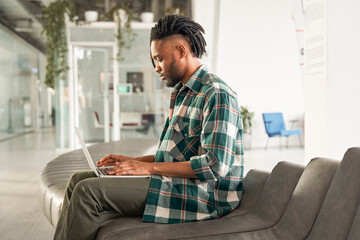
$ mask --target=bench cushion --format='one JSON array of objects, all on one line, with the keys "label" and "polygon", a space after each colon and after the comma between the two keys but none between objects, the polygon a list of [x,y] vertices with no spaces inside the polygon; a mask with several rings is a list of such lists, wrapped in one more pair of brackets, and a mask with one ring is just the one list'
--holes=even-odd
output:
[{"label": "bench cushion", "polygon": [[[329,159],[318,158],[312,160],[306,167],[294,191],[290,201],[283,215],[277,224],[269,228],[257,231],[249,232],[229,233],[231,234],[221,235],[221,239],[262,240],[277,240],[281,239],[292,240],[302,240],[307,236],[310,231],[318,213],[339,163]],[[190,238],[191,239],[219,239],[219,236],[214,235],[202,236],[204,237]],[[325,238],[317,238],[320,239],[327,239]]]},{"label": "bench cushion", "polygon": [[351,229],[347,238],[347,240],[359,240],[360,236],[360,202],[359,205],[356,215],[352,224],[352,225]]},{"label": "bench cushion", "polygon": [[[287,204],[305,167],[286,162],[280,162],[274,168],[265,185],[260,180],[259,186],[255,186],[257,175],[264,179],[264,175],[260,172],[249,172],[244,180],[244,195],[242,201],[247,202],[251,200],[247,197],[253,197],[258,200],[255,206],[250,204],[251,209],[239,208],[233,212],[221,218],[213,220],[195,222],[176,224],[156,224],[142,223],[140,218],[136,219],[132,218],[123,218],[114,220],[110,223],[101,228],[97,236],[96,240],[127,239],[164,239],[175,238],[174,233],[177,233],[179,237],[183,237],[196,238],[205,234],[224,234],[234,232],[256,230],[266,228],[275,224],[280,218]],[[262,191],[254,190],[261,196],[257,197],[253,194],[246,195],[247,187],[264,189]],[[238,209],[242,212],[237,213]]]},{"label": "bench cushion", "polygon": [[[342,161],[334,177],[328,193],[319,213],[319,215],[307,240],[327,239],[325,240],[345,240],[353,223],[354,217],[359,207],[360,197],[360,148],[351,148],[346,152]],[[359,232],[359,230],[355,228],[352,232]],[[360,239],[360,235],[358,235],[356,239]]]}]

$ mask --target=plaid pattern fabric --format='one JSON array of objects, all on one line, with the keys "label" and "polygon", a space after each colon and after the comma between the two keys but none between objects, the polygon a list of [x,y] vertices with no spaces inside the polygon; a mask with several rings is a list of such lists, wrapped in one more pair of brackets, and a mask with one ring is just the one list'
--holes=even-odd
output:
[{"label": "plaid pattern fabric", "polygon": [[238,206],[242,193],[243,159],[242,134],[242,122],[236,94],[221,80],[201,67],[194,74],[184,87],[181,82],[175,86],[171,94],[170,113],[160,138],[159,147],[155,157],[155,162],[173,162],[190,161],[192,168],[198,179],[181,178],[153,175],[151,181],[143,218],[143,222],[172,223],[177,223],[217,218],[230,212]]}]

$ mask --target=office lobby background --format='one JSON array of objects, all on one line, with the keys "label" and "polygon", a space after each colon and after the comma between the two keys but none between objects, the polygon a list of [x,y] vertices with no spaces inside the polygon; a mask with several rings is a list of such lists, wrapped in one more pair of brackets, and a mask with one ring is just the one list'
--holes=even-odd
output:
[{"label": "office lobby background", "polygon": [[[191,7],[191,17],[205,28],[208,54],[203,60],[211,71],[223,78],[238,94],[239,104],[255,114],[251,137],[251,147],[245,150],[245,175],[251,168],[270,172],[279,161],[305,165],[314,157],[329,157],[340,161],[347,148],[359,146],[360,138],[360,111],[358,106],[360,102],[360,70],[359,66],[360,52],[360,1],[354,0],[188,0]],[[15,18],[6,20],[5,15],[25,12],[23,3],[29,3],[34,0],[0,0],[0,165],[0,227],[1,239],[52,239],[55,230],[46,216],[41,199],[41,176],[47,164],[53,159],[62,160],[60,155],[74,150],[59,143],[60,134],[56,128],[67,123],[54,118],[61,111],[55,106],[58,99],[68,103],[67,97],[45,86],[46,56],[44,52],[36,47],[36,42],[45,42],[45,37],[40,35],[41,26],[34,21],[32,30],[40,37],[33,42],[22,39],[17,29],[9,30],[8,25],[16,26]],[[326,14],[322,18],[323,52],[318,53],[324,56],[321,77],[316,79],[310,75],[305,76],[306,55],[310,53],[305,50],[305,58],[300,55],[300,47],[310,43],[298,41],[306,33],[297,23],[302,3],[319,3]],[[289,148],[285,148],[285,139],[282,140],[283,149],[279,149],[279,138],[270,138],[268,150],[264,148],[268,139],[261,115],[266,112],[283,112],[287,128],[291,127],[290,120],[298,120],[293,127],[303,130],[302,138],[305,148],[300,147],[298,137],[289,137]],[[153,147],[137,146],[151,153],[156,150],[156,131],[149,129],[146,136],[143,131],[129,130],[122,140],[133,137],[140,138],[154,137],[154,139],[139,139],[139,145],[146,140],[154,141]],[[94,119],[88,118],[87,125],[92,128],[91,136],[98,136],[98,142],[104,141],[104,126],[96,126]],[[143,76],[155,75],[147,52],[136,49],[146,56],[140,64],[148,66]],[[102,62],[97,58],[88,69],[83,67],[84,72],[99,81],[99,74],[91,75]],[[132,109],[141,105],[139,101],[128,101],[120,106]],[[99,103],[101,89],[98,81],[94,92]],[[157,101],[165,105],[169,95],[165,92]],[[148,42],[148,37],[145,33],[138,41]],[[177,0],[152,0],[168,4]],[[142,94],[133,94],[134,99],[141,100]],[[40,0],[45,6],[52,0]],[[102,109],[104,105],[98,104],[98,111]],[[99,114],[102,123],[104,123],[103,115]],[[75,103],[82,103],[79,97]],[[89,105],[89,96],[85,102]],[[79,149],[80,156],[85,159]]]},{"label": "office lobby background", "polygon": [[[347,148],[359,145],[360,133],[360,111],[357,105],[360,103],[360,69],[357,64],[360,54],[359,42],[360,38],[359,27],[360,18],[358,14],[360,3],[355,0],[336,1],[332,0],[325,1],[327,10],[326,23],[326,76],[317,82],[302,76],[299,62],[296,27],[292,15],[298,1],[277,0],[271,1],[259,0],[255,1],[233,0],[193,0],[191,3],[193,19],[203,25],[206,31],[206,39],[208,43],[208,51],[207,62],[209,69],[224,79],[238,94],[240,105],[246,106],[255,113],[253,131],[251,137],[252,148],[263,148],[267,140],[261,113],[266,112],[283,112],[285,120],[298,119],[296,127],[304,131],[305,155],[304,163],[317,156],[330,157],[340,159]],[[51,124],[51,114],[53,107],[48,103],[54,91],[43,86],[45,75],[46,55],[1,25],[0,30],[0,82],[1,86],[0,105],[0,137],[4,139],[25,131],[36,131]],[[290,138],[290,146],[298,146],[298,140]],[[13,109],[12,127],[9,120],[9,109]],[[270,147],[278,147],[278,141],[270,141]],[[22,106],[21,112],[15,106]],[[12,96],[21,96],[21,98],[12,98]]]}]

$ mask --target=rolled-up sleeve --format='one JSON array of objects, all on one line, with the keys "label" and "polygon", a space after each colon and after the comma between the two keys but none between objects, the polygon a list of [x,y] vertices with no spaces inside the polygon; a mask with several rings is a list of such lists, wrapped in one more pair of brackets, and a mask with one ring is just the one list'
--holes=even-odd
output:
[{"label": "rolled-up sleeve", "polygon": [[227,92],[216,90],[209,95],[207,102],[204,105],[203,113],[202,130],[200,140],[199,155],[191,157],[191,167],[198,178],[201,182],[212,181],[217,181],[218,178],[227,176],[234,162],[236,151],[236,138],[239,130],[238,128],[241,118],[236,97],[229,95]]}]

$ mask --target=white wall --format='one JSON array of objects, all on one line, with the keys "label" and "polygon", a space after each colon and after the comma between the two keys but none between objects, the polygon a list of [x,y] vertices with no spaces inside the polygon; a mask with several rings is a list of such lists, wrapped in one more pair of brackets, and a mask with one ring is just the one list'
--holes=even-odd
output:
[{"label": "white wall", "polygon": [[328,0],[328,87],[327,91],[328,97],[328,130],[328,156],[335,158],[340,159],[348,147],[360,146],[360,55],[360,17],[359,13],[360,9],[360,1],[356,0],[344,0],[340,1],[332,0]]},{"label": "white wall", "polygon": [[[267,138],[264,133],[264,129],[261,117],[261,112],[274,111],[282,111],[288,119],[301,116],[306,111],[306,133],[305,161],[317,156],[321,156],[341,159],[345,151],[350,147],[360,145],[360,71],[359,63],[360,55],[360,16],[358,12],[360,8],[360,0],[347,0],[341,1],[327,0],[328,9],[327,38],[327,77],[324,81],[314,82],[303,82],[299,70],[296,49],[295,29],[294,24],[290,17],[292,12],[292,2],[285,0],[275,0],[271,1],[261,0],[220,0],[218,56],[216,63],[216,73],[226,81],[238,92],[240,104],[249,106],[256,114],[255,120],[256,124],[252,138],[253,147],[264,147]],[[204,4],[204,0],[192,0],[197,3],[194,19],[201,24],[211,28],[210,22],[207,16],[213,11],[216,0],[212,1],[208,4]],[[273,145],[277,146],[278,140],[272,140]],[[306,110],[304,104],[304,97],[307,103]],[[207,41],[213,37],[207,35]],[[304,95],[303,86],[307,87]],[[215,22],[211,26],[216,29]],[[295,137],[293,143],[298,144]]]},{"label": "white wall", "polygon": [[192,19],[197,22],[203,27],[205,31],[205,35],[204,35],[207,45],[206,49],[207,53],[203,57],[203,63],[205,63],[211,72],[214,69],[213,62],[214,57],[216,57],[216,54],[214,50],[214,35],[217,30],[217,26],[218,24],[216,15],[215,15],[218,11],[214,5],[218,5],[218,0],[192,0]]},{"label": "white wall", "polygon": [[[267,139],[262,118],[262,112],[283,112],[285,120],[296,119],[302,120],[295,128],[301,127],[304,109],[303,88],[298,59],[295,27],[291,15],[293,10],[291,1],[285,0],[275,0],[271,1],[265,0],[222,0],[220,6],[220,14],[217,67],[217,74],[225,80],[238,94],[240,105],[245,105],[255,112],[255,125],[252,136],[252,147],[265,147]],[[278,139],[271,139],[269,145],[278,146]],[[290,139],[290,143],[298,145],[298,138],[294,137]]]},{"label": "white wall", "polygon": [[360,2],[357,0],[345,0],[343,1],[327,0],[327,70],[326,77],[317,81],[305,78],[306,120],[306,133],[305,158],[308,159],[319,156],[328,157],[340,160],[348,148],[360,145],[360,93],[360,70],[359,66],[360,52],[359,41],[360,43],[360,17],[358,13],[360,9]]}]

